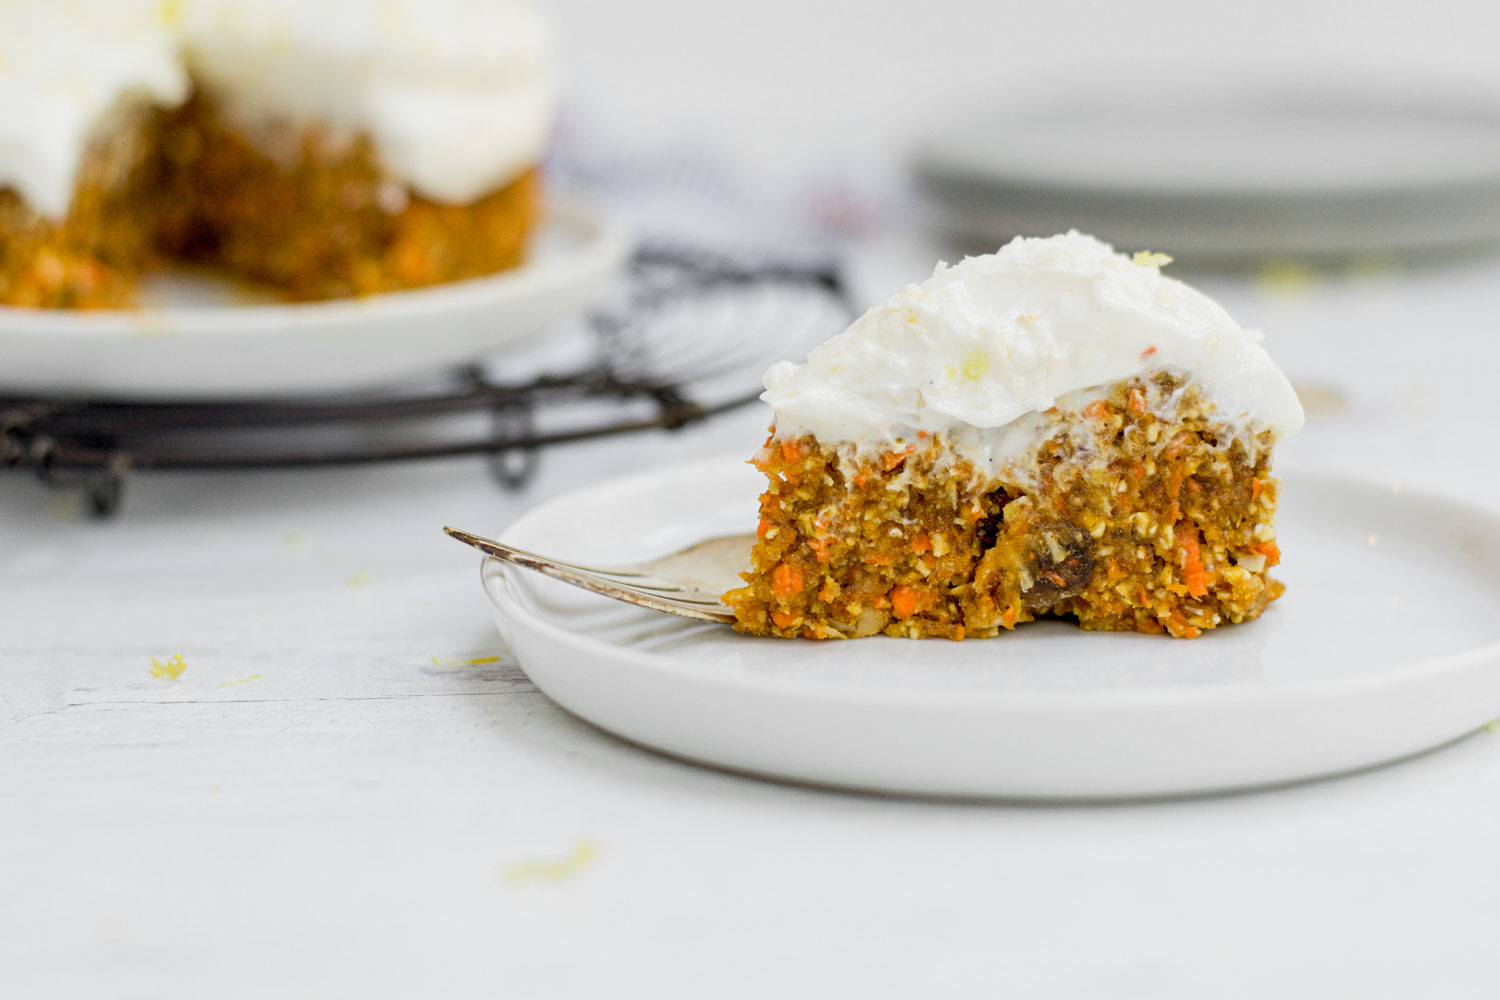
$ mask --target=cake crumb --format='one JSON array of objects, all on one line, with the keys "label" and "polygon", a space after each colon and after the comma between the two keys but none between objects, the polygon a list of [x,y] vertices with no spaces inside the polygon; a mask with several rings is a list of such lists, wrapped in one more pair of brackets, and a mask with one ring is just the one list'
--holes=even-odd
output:
[{"label": "cake crumb", "polygon": [[152,674],[154,678],[175,680],[183,674],[187,667],[185,660],[181,654],[174,654],[164,663],[152,657]]}]

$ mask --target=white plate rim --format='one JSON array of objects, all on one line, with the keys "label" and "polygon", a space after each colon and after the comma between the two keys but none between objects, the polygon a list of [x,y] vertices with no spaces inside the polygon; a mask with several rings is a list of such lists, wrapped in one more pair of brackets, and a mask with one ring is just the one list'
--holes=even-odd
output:
[{"label": "white plate rim", "polygon": [[[1123,177],[1105,173],[1053,175],[1033,160],[1003,161],[976,149],[966,135],[1021,132],[1023,141],[1031,138],[1026,129],[1060,120],[1077,124],[1130,115],[1125,108],[1108,109],[1088,104],[1055,103],[1046,107],[993,112],[984,116],[951,120],[919,137],[911,157],[914,169],[928,179],[1021,191],[1095,194],[1117,198],[1168,199],[1175,203],[1210,204],[1228,198],[1267,203],[1315,201],[1329,199],[1365,204],[1401,196],[1464,196],[1478,191],[1494,193],[1500,185],[1500,156],[1490,153],[1482,157],[1483,167],[1471,162],[1465,172],[1437,175],[1412,169],[1382,178],[1315,178],[1278,175],[1190,178],[1168,168],[1154,174]],[[1304,96],[1295,99],[1215,102],[1190,101],[1160,106],[1155,112],[1165,118],[1175,112],[1200,120],[1208,117],[1248,123],[1270,120],[1297,121],[1316,115],[1381,122],[1440,121],[1494,138],[1500,135],[1500,115],[1478,103],[1445,100],[1421,102],[1328,97],[1311,101]]]}]

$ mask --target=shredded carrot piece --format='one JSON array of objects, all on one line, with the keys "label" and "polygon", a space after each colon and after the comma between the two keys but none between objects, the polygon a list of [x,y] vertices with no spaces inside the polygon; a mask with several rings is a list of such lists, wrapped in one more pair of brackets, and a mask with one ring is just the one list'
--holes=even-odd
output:
[{"label": "shredded carrot piece", "polygon": [[1167,487],[1168,496],[1174,501],[1179,498],[1184,479],[1184,472],[1181,464],[1173,463],[1168,476]]},{"label": "shredded carrot piece", "polygon": [[1061,588],[1065,588],[1067,584],[1066,579],[1054,571],[1048,571],[1042,575],[1055,585]]},{"label": "shredded carrot piece", "polygon": [[1129,471],[1132,477],[1138,480],[1144,478],[1146,474],[1146,469],[1143,463],[1137,462],[1131,464]]},{"label": "shredded carrot piece", "polygon": [[921,553],[929,551],[932,547],[932,543],[930,537],[925,533],[918,533],[911,538],[910,543],[911,547],[914,552]]},{"label": "shredded carrot piece", "polygon": [[907,618],[916,613],[918,602],[918,594],[914,588],[899,584],[890,591],[890,597],[893,613],[898,618]]},{"label": "shredded carrot piece", "polygon": [[794,440],[782,441],[781,448],[782,454],[784,459],[789,462],[795,462],[801,460],[803,453],[800,444]]},{"label": "shredded carrot piece", "polygon": [[771,528],[771,523],[768,518],[762,517],[759,522],[756,533],[759,538],[765,538],[767,531]]},{"label": "shredded carrot piece", "polygon": [[1085,415],[1093,419],[1100,420],[1107,419],[1110,414],[1110,409],[1108,404],[1103,400],[1096,400],[1085,407],[1083,411]]},{"label": "shredded carrot piece", "polygon": [[821,563],[825,563],[830,559],[830,554],[828,550],[834,539],[830,536],[823,536],[809,539],[807,543],[808,547],[813,551],[817,560]]},{"label": "shredded carrot piece", "polygon": [[773,593],[779,596],[788,596],[802,592],[805,583],[802,571],[797,567],[788,563],[779,563],[773,572]]},{"label": "shredded carrot piece", "polygon": [[1129,410],[1137,415],[1145,413],[1147,405],[1146,397],[1142,391],[1138,388],[1132,388],[1129,393],[1128,398]]},{"label": "shredded carrot piece", "polygon": [[1262,492],[1262,482],[1257,478],[1252,478],[1251,491],[1251,495],[1252,501],[1258,500]]},{"label": "shredded carrot piece", "polygon": [[1173,632],[1179,637],[1190,639],[1199,637],[1201,633],[1200,629],[1188,623],[1180,611],[1174,611],[1167,621],[1174,626]]},{"label": "shredded carrot piece", "polygon": [[886,453],[882,460],[883,470],[889,472],[894,470],[903,464],[907,456],[907,452],[893,452]]},{"label": "shredded carrot piece", "polygon": [[1018,616],[1017,610],[1014,606],[1006,608],[1002,615],[1001,621],[1003,626],[1007,628],[1013,628],[1016,623]]},{"label": "shredded carrot piece", "polygon": [[1157,352],[1157,347],[1154,345],[1147,347],[1141,354],[1142,358],[1148,357]]},{"label": "shredded carrot piece", "polygon": [[1183,580],[1191,597],[1200,598],[1207,594],[1210,576],[1202,563],[1199,532],[1196,527],[1179,533],[1179,545],[1184,555]]},{"label": "shredded carrot piece", "polygon": [[1269,541],[1261,544],[1254,547],[1254,551],[1266,557],[1268,566],[1274,566],[1279,564],[1281,554],[1278,545],[1273,541]]},{"label": "shredded carrot piece", "polygon": [[787,628],[792,626],[797,620],[795,615],[786,612],[774,611],[771,616],[773,621],[778,627]]},{"label": "shredded carrot piece", "polygon": [[895,561],[894,557],[885,553],[874,553],[864,557],[862,561],[867,564],[871,565],[888,566],[893,565]]}]

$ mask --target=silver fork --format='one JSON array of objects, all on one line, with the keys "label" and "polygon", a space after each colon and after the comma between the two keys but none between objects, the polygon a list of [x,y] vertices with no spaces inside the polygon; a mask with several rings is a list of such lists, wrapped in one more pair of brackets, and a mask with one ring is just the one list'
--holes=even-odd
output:
[{"label": "silver fork", "polygon": [[721,594],[742,584],[738,572],[748,565],[754,534],[723,536],[699,542],[681,551],[639,564],[616,567],[589,567],[550,558],[445,525],[444,533],[493,557],[601,595],[643,607],[701,621],[733,623],[735,614],[719,600]]}]

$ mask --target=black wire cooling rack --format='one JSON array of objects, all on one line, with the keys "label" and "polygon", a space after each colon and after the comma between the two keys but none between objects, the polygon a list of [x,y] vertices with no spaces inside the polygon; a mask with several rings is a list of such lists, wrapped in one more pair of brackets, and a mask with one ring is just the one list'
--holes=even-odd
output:
[{"label": "black wire cooling rack", "polygon": [[418,385],[365,395],[228,402],[134,402],[55,398],[0,398],[0,469],[29,471],[51,486],[83,492],[93,513],[107,517],[119,508],[128,478],[139,473],[285,469],[411,461],[464,455],[485,457],[498,483],[515,490],[529,481],[544,447],[654,429],[676,429],[755,400],[763,368],[775,360],[797,357],[846,323],[850,312],[837,268],[818,264],[781,265],[654,246],[635,253],[619,301],[593,314],[585,323],[583,361],[518,377],[495,364],[470,366]]}]

